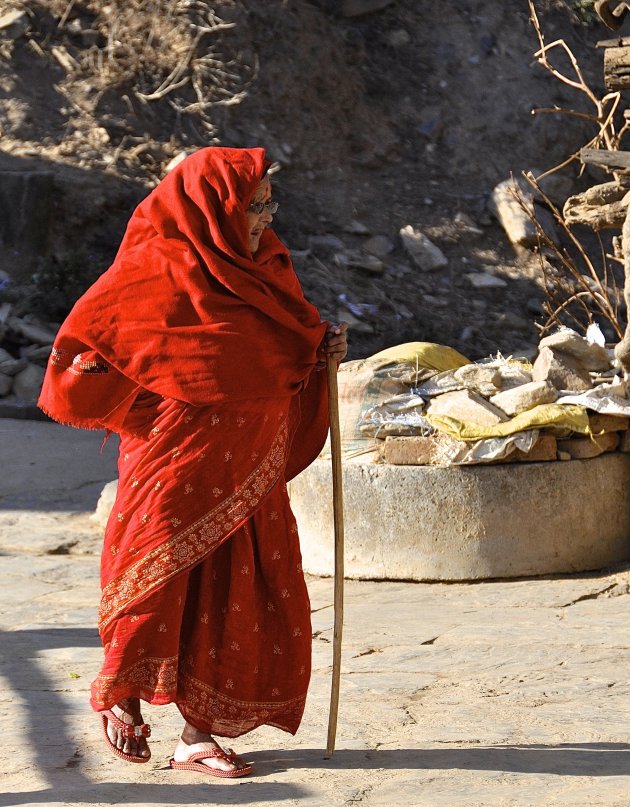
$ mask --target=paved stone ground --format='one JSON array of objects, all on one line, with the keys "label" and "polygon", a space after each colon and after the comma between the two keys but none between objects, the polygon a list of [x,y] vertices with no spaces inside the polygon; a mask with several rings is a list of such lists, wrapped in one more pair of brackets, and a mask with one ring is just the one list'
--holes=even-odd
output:
[{"label": "paved stone ground", "polygon": [[332,760],[324,759],[330,675],[332,626],[332,583],[324,579],[310,579],[314,628],[314,675],[303,725],[296,738],[272,729],[261,729],[235,743],[239,752],[256,764],[256,776],[227,782],[169,771],[166,764],[178,734],[178,714],[172,707],[147,709],[144,716],[153,723],[152,761],[143,767],[125,764],[106,752],[97,722],[86,701],[89,683],[99,665],[100,649],[95,624],[98,583],[99,536],[89,519],[102,484],[115,476],[115,440],[98,453],[102,435],[71,430],[50,423],[0,419],[2,478],[0,485],[0,550],[3,573],[0,588],[0,757],[2,764],[0,805],[206,805],[377,807],[404,805],[428,807],[630,807],[630,572],[626,569],[562,578],[464,584],[347,583],[344,656],[337,750]]}]

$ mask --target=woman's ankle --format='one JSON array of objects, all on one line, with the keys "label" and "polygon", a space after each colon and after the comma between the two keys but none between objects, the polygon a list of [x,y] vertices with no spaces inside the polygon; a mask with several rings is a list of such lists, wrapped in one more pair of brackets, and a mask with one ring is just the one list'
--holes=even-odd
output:
[{"label": "woman's ankle", "polygon": [[201,731],[186,723],[181,735],[181,739],[185,744],[190,745],[198,742],[213,741],[210,735]]}]

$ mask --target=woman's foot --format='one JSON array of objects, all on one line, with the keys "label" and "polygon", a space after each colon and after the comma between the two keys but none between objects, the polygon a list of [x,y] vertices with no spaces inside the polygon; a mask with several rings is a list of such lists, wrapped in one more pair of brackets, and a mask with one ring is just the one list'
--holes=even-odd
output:
[{"label": "woman's foot", "polygon": [[[191,754],[205,750],[210,752],[216,749],[223,750],[210,734],[204,733],[186,723],[180,739],[173,755],[173,761],[178,762],[187,762]],[[204,759],[200,759],[199,762],[215,770],[231,772],[250,767],[238,757],[228,758],[221,756],[213,756]]]},{"label": "woman's foot", "polygon": [[[112,744],[124,754],[136,757],[149,758],[151,754],[145,736],[126,737],[108,720],[107,734]],[[136,697],[122,701],[110,709],[124,724],[139,726],[144,723],[140,709],[140,701]]]}]

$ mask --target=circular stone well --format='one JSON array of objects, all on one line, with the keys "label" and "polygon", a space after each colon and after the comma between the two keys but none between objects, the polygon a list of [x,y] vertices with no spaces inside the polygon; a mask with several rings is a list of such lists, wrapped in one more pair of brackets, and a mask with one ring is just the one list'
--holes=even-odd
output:
[{"label": "circular stone well", "polygon": [[[575,572],[598,569],[630,558],[630,454],[610,453],[593,459],[556,462],[441,467],[427,466],[397,466],[352,460],[344,463],[345,576],[358,579],[461,580],[516,577]],[[291,505],[298,522],[305,572],[317,575],[332,575],[334,571],[331,462],[320,458],[290,484]]]}]

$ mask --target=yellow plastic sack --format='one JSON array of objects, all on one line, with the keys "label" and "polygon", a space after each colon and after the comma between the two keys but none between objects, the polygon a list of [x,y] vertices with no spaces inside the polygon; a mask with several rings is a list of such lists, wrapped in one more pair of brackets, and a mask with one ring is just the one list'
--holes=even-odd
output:
[{"label": "yellow plastic sack", "polygon": [[369,357],[369,361],[386,362],[399,362],[408,363],[439,372],[455,369],[470,363],[470,360],[465,357],[453,348],[435,343],[421,342],[410,342],[388,348]]},{"label": "yellow plastic sack", "polygon": [[426,419],[437,429],[456,439],[473,441],[486,438],[506,436],[521,431],[532,429],[552,428],[563,433],[576,432],[583,434],[589,434],[589,422],[586,408],[576,405],[542,404],[519,414],[507,421],[491,426],[486,427],[460,421],[448,416],[426,414]]},{"label": "yellow plastic sack", "polygon": [[[408,387],[395,377],[397,370],[407,369],[412,377],[416,371],[421,379],[427,376],[423,369],[431,374],[451,370],[470,363],[468,359],[451,347],[427,342],[411,342],[391,347],[365,359],[345,362],[340,365],[338,379],[341,439],[343,456],[348,457],[358,455],[373,450],[377,444],[376,440],[360,431],[361,415],[364,410],[389,398],[393,395],[408,391]],[[329,450],[327,444],[324,454]]]}]

